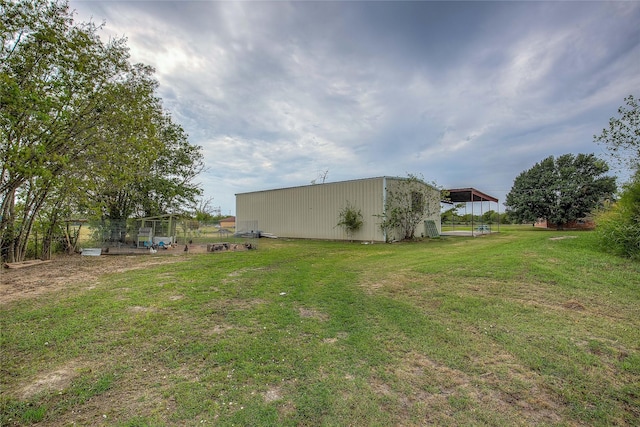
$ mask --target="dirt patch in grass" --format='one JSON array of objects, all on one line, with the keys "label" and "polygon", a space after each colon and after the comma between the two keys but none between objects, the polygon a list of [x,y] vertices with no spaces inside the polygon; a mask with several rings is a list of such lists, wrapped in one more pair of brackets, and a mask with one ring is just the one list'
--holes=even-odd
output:
[{"label": "dirt patch in grass", "polygon": [[331,337],[323,339],[323,343],[328,344],[334,344],[341,340],[345,340],[348,336],[348,333],[344,332],[338,332],[335,337]]},{"label": "dirt patch in grass", "polygon": [[575,300],[569,300],[562,304],[563,307],[567,309],[581,311],[585,309],[585,307],[579,302]]},{"label": "dirt patch in grass", "polygon": [[215,325],[211,328],[205,331],[205,335],[210,336],[223,334],[230,330],[234,329],[234,326],[226,324],[222,324],[220,325]]},{"label": "dirt patch in grass", "polygon": [[260,305],[267,304],[267,301],[259,298],[248,298],[244,299],[236,298],[227,298],[223,299],[219,299],[213,300],[202,306],[210,307],[218,312],[227,312],[231,310],[248,310]]},{"label": "dirt patch in grass", "polygon": [[18,391],[18,395],[23,399],[27,400],[39,393],[48,392],[60,392],[69,387],[74,378],[78,376],[80,371],[84,365],[76,361],[71,361],[61,367],[56,368],[55,370],[38,374],[33,380],[26,384]]},{"label": "dirt patch in grass", "polygon": [[170,418],[177,412],[177,404],[175,398],[170,392],[172,385],[172,376],[181,375],[181,367],[177,370],[172,370],[145,364],[134,365],[127,373],[117,375],[114,386],[103,393],[93,396],[86,401],[59,415],[53,423],[46,423],[46,425],[58,426],[77,425],[112,425],[127,421],[141,414],[151,418],[154,422],[163,425],[187,425],[187,423],[177,423]]},{"label": "dirt patch in grass", "polygon": [[326,321],[329,320],[329,316],[326,314],[314,309],[310,309],[303,307],[299,307],[299,309],[298,309],[300,317],[305,318],[311,318],[322,321]]},{"label": "dirt patch in grass", "polygon": [[269,404],[275,402],[277,405],[277,410],[281,418],[286,418],[290,416],[297,411],[294,403],[290,400],[285,400],[285,393],[282,387],[277,385],[269,387],[266,391],[262,393],[262,397],[265,403]]},{"label": "dirt patch in grass", "polygon": [[[480,365],[487,371],[482,374],[471,374],[443,365],[415,352],[411,352],[385,374],[385,379],[376,376],[369,382],[373,391],[395,403],[398,415],[405,420],[411,414],[421,413],[430,423],[450,422],[449,415],[461,410],[473,412],[477,409],[503,415],[506,419],[523,421],[528,424],[549,423],[557,423],[561,421],[562,410],[557,402],[558,398],[544,390],[540,385],[542,381],[533,373],[516,363],[513,357],[507,354],[496,354],[492,360],[479,361]],[[438,419],[433,419],[433,414],[437,414]]]},{"label": "dirt patch in grass", "polygon": [[476,397],[481,401],[485,401],[488,407],[502,411],[513,410],[517,412],[517,418],[523,419],[528,423],[536,424],[543,423],[557,423],[561,421],[561,415],[563,411],[560,397],[548,391],[544,386],[544,380],[538,373],[527,368],[518,363],[514,356],[508,353],[497,351],[492,358],[479,363],[486,372],[473,379],[482,385],[481,389],[486,389],[492,390],[485,395],[481,394]]},{"label": "dirt patch in grass", "polygon": [[274,386],[276,387],[270,387],[265,393],[264,391],[263,397],[265,402],[268,403],[280,400],[282,399],[283,395],[282,391],[280,387]]},{"label": "dirt patch in grass", "polygon": [[146,312],[155,311],[155,309],[151,307],[136,306],[132,306],[128,308],[129,310],[130,311],[134,313]]},{"label": "dirt patch in grass", "polygon": [[236,277],[244,275],[246,273],[258,271],[264,271],[269,269],[265,267],[254,267],[252,268],[245,268],[234,271],[228,274],[229,277]]},{"label": "dirt patch in grass", "polygon": [[20,269],[0,269],[0,304],[4,304],[25,298],[34,298],[50,292],[54,292],[66,288],[82,286],[94,286],[102,275],[146,268],[155,265],[178,262],[187,259],[181,256],[151,255],[145,254],[124,256],[107,255],[96,257],[92,257],[77,255],[56,257],[50,262]]},{"label": "dirt patch in grass", "polygon": [[412,296],[417,293],[407,284],[420,283],[422,288],[421,291],[428,286],[433,284],[433,277],[426,274],[418,273],[411,270],[398,270],[390,273],[386,270],[384,273],[380,272],[370,271],[363,274],[359,284],[368,294],[373,294],[381,292],[391,293],[395,295],[400,293]]}]

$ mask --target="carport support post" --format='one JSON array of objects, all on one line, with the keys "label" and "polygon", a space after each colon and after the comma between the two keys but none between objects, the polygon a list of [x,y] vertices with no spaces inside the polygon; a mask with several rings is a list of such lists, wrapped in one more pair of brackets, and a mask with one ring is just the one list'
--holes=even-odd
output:
[{"label": "carport support post", "polygon": [[475,236],[474,231],[474,210],[473,193],[471,196],[471,197],[472,216],[471,217],[471,228],[472,228],[471,232],[472,236]]}]

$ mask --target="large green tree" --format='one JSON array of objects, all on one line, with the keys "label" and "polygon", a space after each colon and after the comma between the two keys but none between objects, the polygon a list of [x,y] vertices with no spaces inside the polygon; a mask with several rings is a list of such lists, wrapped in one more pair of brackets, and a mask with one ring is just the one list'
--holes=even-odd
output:
[{"label": "large green tree", "polygon": [[550,156],[517,176],[511,189],[506,198],[506,204],[510,217],[520,222],[532,222],[542,218],[561,227],[572,221],[582,218],[592,211],[604,200],[611,197],[616,189],[615,177],[607,176],[608,168],[606,162],[597,158],[592,154],[566,154],[556,158]]},{"label": "large green tree", "polygon": [[[150,205],[165,209],[195,198],[200,190],[193,181],[202,164],[200,149],[189,144],[184,132],[164,111],[160,100],[155,94],[158,85],[153,76],[154,70],[147,66],[129,63],[129,54],[124,39],[115,39],[103,44],[94,23],[74,23],[73,14],[65,1],[25,0],[17,2],[0,0],[0,38],[2,45],[0,56],[0,245],[2,256],[10,261],[20,261],[25,255],[28,239],[36,221],[48,221],[45,234],[53,235],[63,218],[78,212],[123,218]],[[167,167],[158,168],[159,162]]]},{"label": "large green tree", "polygon": [[0,243],[3,255],[11,261],[23,259],[27,240],[39,212],[62,181],[60,177],[96,142],[90,133],[104,120],[98,108],[103,93],[109,82],[127,68],[127,53],[121,41],[115,41],[106,46],[100,42],[93,24],[74,24],[66,3],[39,1],[9,2],[0,0],[0,38],[3,42],[0,57],[0,151],[2,169],[0,185],[1,209]]}]

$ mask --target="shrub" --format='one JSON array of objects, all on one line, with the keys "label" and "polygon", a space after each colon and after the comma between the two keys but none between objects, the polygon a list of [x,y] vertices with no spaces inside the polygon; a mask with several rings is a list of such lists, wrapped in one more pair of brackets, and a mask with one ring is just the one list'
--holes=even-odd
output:
[{"label": "shrub", "polygon": [[339,221],[337,225],[344,228],[349,238],[352,238],[355,233],[362,227],[363,223],[363,216],[360,209],[356,208],[347,201],[347,206],[342,209],[339,214]]},{"label": "shrub", "polygon": [[596,218],[596,231],[604,248],[609,251],[629,258],[640,259],[640,170],[638,170],[634,178],[629,184],[625,185],[619,201],[613,205],[610,209],[599,214]]}]

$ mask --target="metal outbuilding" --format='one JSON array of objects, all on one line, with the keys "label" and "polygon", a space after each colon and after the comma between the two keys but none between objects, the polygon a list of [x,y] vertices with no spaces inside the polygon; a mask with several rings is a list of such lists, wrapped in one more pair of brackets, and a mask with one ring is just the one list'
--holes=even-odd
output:
[{"label": "metal outbuilding", "polygon": [[453,189],[447,190],[449,194],[449,198],[450,202],[454,203],[465,202],[483,202],[485,201],[498,203],[500,201],[494,197],[480,191],[474,188],[461,188],[459,189]]},{"label": "metal outbuilding", "polygon": [[[483,215],[484,206],[484,202],[492,203],[496,203],[498,213],[500,213],[499,206],[499,199],[473,188],[459,188],[447,190],[448,194],[448,200],[442,202],[451,204],[458,203],[463,203],[471,205],[471,230],[470,235],[483,234],[491,233],[491,227],[487,228],[486,224],[474,224],[474,218],[475,214],[474,209],[476,203],[480,202],[480,215]],[[499,231],[500,225],[498,221],[497,230]],[[455,234],[455,232],[450,232],[447,234]]]},{"label": "metal outbuilding", "polygon": [[[402,239],[395,231],[386,231],[381,229],[380,225],[390,191],[397,190],[405,178],[383,176],[379,177],[337,182],[317,184],[236,194],[236,229],[238,233],[265,232],[281,237],[295,238],[369,241],[382,242]],[[339,221],[339,213],[348,205],[360,210],[363,217],[363,226],[352,236],[347,236],[346,230],[336,225]],[[440,191],[436,188],[420,181],[428,194],[433,195],[433,203],[438,204],[434,214],[422,219],[434,221],[440,232]],[[416,232],[416,236],[427,235],[422,221]]]}]

